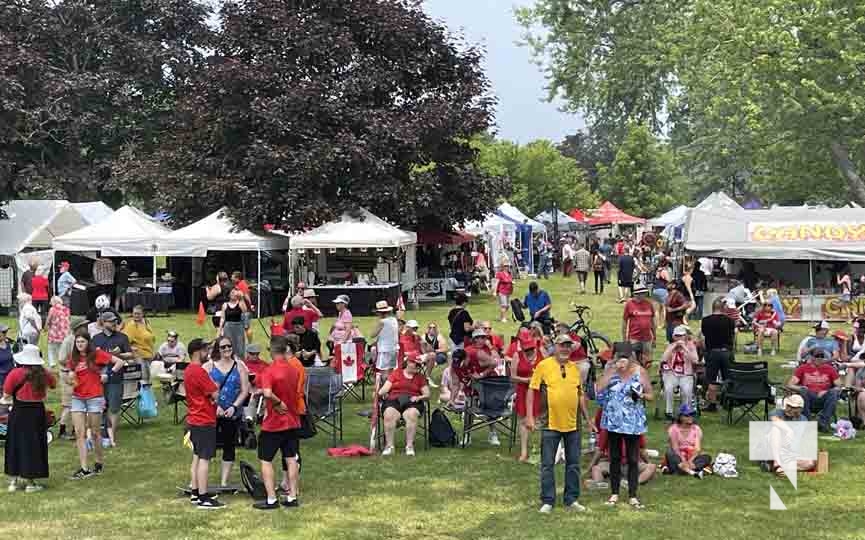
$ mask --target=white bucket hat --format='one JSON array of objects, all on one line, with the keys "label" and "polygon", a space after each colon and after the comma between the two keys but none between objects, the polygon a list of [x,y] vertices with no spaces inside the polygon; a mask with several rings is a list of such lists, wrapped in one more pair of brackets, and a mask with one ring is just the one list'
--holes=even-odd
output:
[{"label": "white bucket hat", "polygon": [[14,361],[18,364],[24,366],[40,366],[44,365],[44,361],[41,355],[39,347],[37,345],[29,344],[25,344],[21,352],[14,355]]}]

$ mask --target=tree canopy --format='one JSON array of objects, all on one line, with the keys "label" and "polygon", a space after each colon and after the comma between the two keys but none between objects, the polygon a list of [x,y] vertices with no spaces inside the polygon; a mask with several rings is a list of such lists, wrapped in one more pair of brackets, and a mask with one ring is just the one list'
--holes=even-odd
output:
[{"label": "tree canopy", "polygon": [[548,140],[539,140],[523,145],[503,140],[484,140],[477,143],[480,150],[479,164],[488,174],[510,179],[512,191],[509,201],[530,216],[534,216],[543,211],[549,209],[554,201],[562,209],[567,211],[573,208],[595,208],[598,204],[598,197],[592,192],[585,173],[574,159],[565,156]]}]

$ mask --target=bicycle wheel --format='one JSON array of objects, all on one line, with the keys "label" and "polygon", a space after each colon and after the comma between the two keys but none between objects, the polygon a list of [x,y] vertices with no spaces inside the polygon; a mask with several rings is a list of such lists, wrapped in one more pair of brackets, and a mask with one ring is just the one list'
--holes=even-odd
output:
[{"label": "bicycle wheel", "polygon": [[592,331],[587,344],[588,348],[587,353],[596,355],[607,349],[612,349],[613,345],[612,341],[607,337],[600,333]]}]

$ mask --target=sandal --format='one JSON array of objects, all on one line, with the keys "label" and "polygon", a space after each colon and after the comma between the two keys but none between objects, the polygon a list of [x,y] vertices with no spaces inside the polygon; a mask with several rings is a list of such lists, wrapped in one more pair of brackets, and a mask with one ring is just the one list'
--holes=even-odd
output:
[{"label": "sandal", "polygon": [[775,475],[780,478],[786,478],[786,474],[781,466],[777,466],[774,471]]},{"label": "sandal", "polygon": [[645,509],[645,506],[636,498],[631,498],[628,503],[632,508],[636,510],[640,510]]},{"label": "sandal", "polygon": [[611,495],[606,502],[605,505],[613,507],[614,505],[615,507],[618,502],[618,495]]}]

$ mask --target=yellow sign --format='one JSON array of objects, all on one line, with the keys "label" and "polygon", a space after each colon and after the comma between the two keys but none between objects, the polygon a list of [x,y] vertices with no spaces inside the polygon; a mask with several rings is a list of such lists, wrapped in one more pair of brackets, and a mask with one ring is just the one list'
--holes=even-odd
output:
[{"label": "yellow sign", "polygon": [[836,242],[860,242],[865,241],[865,223],[783,223],[761,222],[748,222],[748,235],[750,240],[754,242],[802,242],[813,241]]}]

